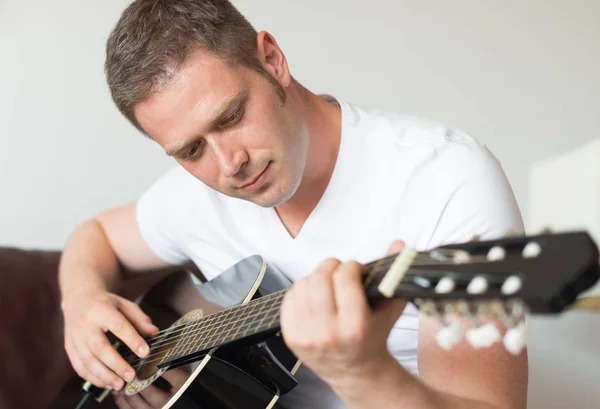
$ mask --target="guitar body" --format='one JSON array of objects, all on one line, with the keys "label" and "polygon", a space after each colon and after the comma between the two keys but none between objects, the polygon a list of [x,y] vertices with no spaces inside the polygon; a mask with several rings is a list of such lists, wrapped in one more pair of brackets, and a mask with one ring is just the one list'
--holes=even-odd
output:
[{"label": "guitar body", "polygon": [[[194,362],[170,370],[162,378],[168,378],[169,372],[178,371],[176,385],[171,385],[163,379],[157,378],[148,388],[160,388],[171,397],[159,408],[194,409],[262,409],[280,407],[277,403],[278,397],[295,387],[297,383],[293,376],[299,365],[298,361],[285,345],[281,336],[277,332],[272,335],[214,348]],[[154,324],[163,329],[187,320],[193,320],[249,301],[286,288],[291,284],[288,279],[258,256],[251,256],[239,262],[209,282],[203,283],[190,273],[182,271],[170,275],[147,292],[138,302],[143,311],[151,317]],[[141,372],[137,381],[141,384],[157,370],[151,368],[148,373]]]}]

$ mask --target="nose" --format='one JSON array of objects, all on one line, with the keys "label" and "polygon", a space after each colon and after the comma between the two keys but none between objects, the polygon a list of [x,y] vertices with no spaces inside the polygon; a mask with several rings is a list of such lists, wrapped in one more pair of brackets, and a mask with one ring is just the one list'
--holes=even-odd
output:
[{"label": "nose", "polygon": [[247,152],[239,146],[235,146],[231,141],[218,141],[213,138],[208,141],[212,149],[221,170],[224,176],[229,178],[235,176],[242,168],[248,160]]}]

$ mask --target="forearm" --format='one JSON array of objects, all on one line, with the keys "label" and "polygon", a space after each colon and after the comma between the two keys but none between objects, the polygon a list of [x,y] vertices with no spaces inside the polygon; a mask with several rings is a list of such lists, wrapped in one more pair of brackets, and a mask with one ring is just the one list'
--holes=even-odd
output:
[{"label": "forearm", "polygon": [[59,267],[59,283],[61,294],[63,300],[72,293],[81,291],[96,290],[115,292],[121,283],[121,269],[117,258],[100,224],[94,219],[79,226],[72,234],[63,252]]},{"label": "forearm", "polygon": [[372,376],[366,376],[361,379],[344,381],[333,387],[350,409],[370,409],[374,408],[383,409],[416,408],[421,409],[500,409],[496,406],[477,400],[465,398],[437,390],[425,384],[406,370],[392,358],[372,372]]}]

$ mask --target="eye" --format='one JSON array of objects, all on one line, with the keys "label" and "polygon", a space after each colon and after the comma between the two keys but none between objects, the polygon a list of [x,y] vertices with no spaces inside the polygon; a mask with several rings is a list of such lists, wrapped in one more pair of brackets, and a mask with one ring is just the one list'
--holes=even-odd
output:
[{"label": "eye", "polygon": [[232,125],[236,123],[241,119],[242,115],[242,111],[241,109],[237,109],[222,122],[222,126],[228,126]]},{"label": "eye", "polygon": [[201,146],[201,142],[196,142],[183,157],[183,159],[188,160],[194,159],[198,154],[200,152]]}]

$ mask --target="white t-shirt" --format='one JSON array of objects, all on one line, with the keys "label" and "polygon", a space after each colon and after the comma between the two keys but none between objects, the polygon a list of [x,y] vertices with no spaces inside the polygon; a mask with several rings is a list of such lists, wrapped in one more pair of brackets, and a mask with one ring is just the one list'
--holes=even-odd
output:
[{"label": "white t-shirt", "polygon": [[[503,236],[509,230],[523,231],[522,219],[510,186],[499,163],[483,144],[461,131],[432,121],[362,108],[339,100],[342,114],[342,129],[340,150],[331,180],[324,195],[295,238],[290,236],[273,208],[263,208],[249,202],[221,194],[208,187],[178,166],[158,180],[141,197],[136,208],[140,231],[149,246],[159,257],[172,264],[193,261],[209,280],[248,255],[260,254],[292,280],[309,275],[319,262],[329,257],[366,263],[385,255],[392,240],[401,239],[421,252],[443,244],[468,241],[476,234],[483,239]],[[279,400],[291,408],[341,408],[346,407],[329,388],[302,365],[297,374],[300,385]],[[418,314],[414,306],[409,305],[394,327],[388,339],[388,348],[404,367],[417,375]]]}]

